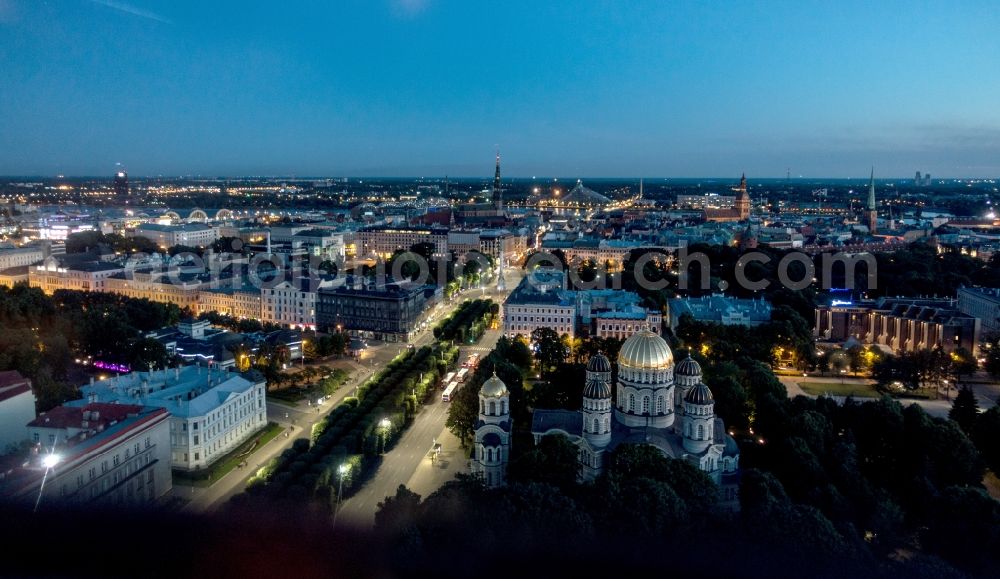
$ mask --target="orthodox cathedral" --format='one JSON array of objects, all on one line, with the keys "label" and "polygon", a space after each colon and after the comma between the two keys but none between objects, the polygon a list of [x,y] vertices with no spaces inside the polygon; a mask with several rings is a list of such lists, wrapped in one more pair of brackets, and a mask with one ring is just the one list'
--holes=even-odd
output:
[{"label": "orthodox cathedral", "polygon": [[[700,365],[690,357],[675,364],[672,351],[662,337],[646,328],[631,336],[622,346],[619,354],[617,382],[613,392],[611,362],[602,354],[593,355],[588,362],[581,411],[535,409],[533,414],[532,433],[536,442],[548,434],[563,434],[578,447],[582,476],[589,481],[602,473],[606,454],[622,444],[650,444],[669,458],[688,460],[708,475],[720,486],[723,504],[735,507],[737,503],[739,449],[735,441],[726,431],[722,419],[715,417],[712,392],[703,382]],[[510,443],[509,391],[495,375],[484,383],[479,394],[480,414],[476,428],[472,471],[481,475],[490,487],[504,484]]]}]

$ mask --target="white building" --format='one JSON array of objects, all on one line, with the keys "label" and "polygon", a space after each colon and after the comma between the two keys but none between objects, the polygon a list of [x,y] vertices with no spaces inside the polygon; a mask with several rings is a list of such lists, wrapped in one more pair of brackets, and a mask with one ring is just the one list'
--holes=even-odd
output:
[{"label": "white building", "polygon": [[42,289],[46,294],[50,294],[59,289],[63,289],[100,292],[105,290],[105,284],[107,279],[114,275],[125,271],[123,267],[112,263],[104,262],[96,262],[70,266],[61,266],[55,258],[49,258],[44,264],[29,267],[28,277],[30,286]]},{"label": "white building", "polygon": [[262,320],[264,313],[263,309],[262,290],[255,288],[241,288],[237,289],[216,289],[200,290],[198,298],[198,313],[215,312],[238,319],[251,319]]},{"label": "white building", "polygon": [[479,392],[479,419],[476,423],[471,472],[482,477],[488,487],[502,486],[506,480],[506,470],[509,457],[511,438],[511,424],[509,398],[509,392],[505,385],[495,374],[484,382]]},{"label": "white building", "polygon": [[545,271],[537,270],[524,277],[519,285],[508,297],[503,306],[503,334],[507,336],[524,336],[529,338],[534,330],[541,328],[550,328],[560,335],[575,336],[577,307],[575,292],[563,289],[565,285],[565,274],[560,271]]},{"label": "white building", "polygon": [[43,260],[47,256],[43,248],[36,246],[31,247],[9,248],[0,248],[0,271],[11,268],[33,265]]},{"label": "white building", "polygon": [[194,365],[178,368],[147,372],[133,372],[80,387],[84,399],[69,404],[84,405],[95,402],[105,402],[125,404],[141,404],[164,408],[170,413],[170,435],[171,461],[174,468],[185,470],[197,470],[208,466],[250,438],[267,424],[266,385],[264,378],[255,372],[239,373]]},{"label": "white building", "polygon": [[[40,508],[61,504],[70,505],[97,503],[108,505],[137,506],[150,504],[172,488],[169,454],[169,415],[165,409],[137,405],[96,403],[77,406],[60,406],[40,415],[27,426],[28,435],[37,443],[36,450],[26,465],[14,470],[0,481],[0,493],[32,505],[41,491]],[[51,454],[54,465],[43,462]],[[46,465],[51,467],[46,476]]]},{"label": "white building", "polygon": [[3,453],[6,448],[28,439],[24,425],[34,419],[36,399],[32,391],[30,380],[24,377],[17,371],[12,370],[0,372],[0,453]]},{"label": "white building", "polygon": [[131,237],[143,237],[149,239],[162,248],[167,248],[178,245],[193,247],[207,247],[219,238],[219,229],[200,223],[189,223],[181,225],[166,225],[155,223],[145,223],[138,226],[135,231],[127,233]]},{"label": "white building", "polygon": [[317,322],[316,314],[317,292],[320,288],[332,287],[334,284],[332,279],[317,280],[308,278],[301,278],[294,281],[283,281],[272,287],[266,287],[261,290],[262,321],[277,324],[287,327],[294,327],[315,329]]},{"label": "white building", "polygon": [[388,259],[398,250],[408,251],[414,245],[422,243],[428,243],[434,246],[433,254],[443,256],[448,254],[448,229],[443,229],[416,227],[384,227],[380,226],[362,229],[356,233],[357,245],[357,257],[363,259],[378,257],[384,259]]}]

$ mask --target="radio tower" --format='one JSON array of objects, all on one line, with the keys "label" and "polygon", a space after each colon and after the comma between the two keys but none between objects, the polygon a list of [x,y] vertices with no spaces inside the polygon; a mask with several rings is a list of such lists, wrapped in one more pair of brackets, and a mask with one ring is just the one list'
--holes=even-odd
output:
[{"label": "radio tower", "polygon": [[497,149],[496,156],[496,162],[495,175],[493,184],[492,199],[493,203],[498,215],[500,215],[503,209],[501,182],[500,171],[500,156],[499,149]]},{"label": "radio tower", "polygon": [[[493,201],[497,216],[502,218],[503,214],[503,208],[502,193],[500,171],[500,157],[499,148],[497,148],[496,157],[496,164],[493,188]],[[497,289],[500,293],[505,290],[505,285],[503,272],[504,260],[504,238],[501,234],[499,241],[499,247],[497,269]]]}]

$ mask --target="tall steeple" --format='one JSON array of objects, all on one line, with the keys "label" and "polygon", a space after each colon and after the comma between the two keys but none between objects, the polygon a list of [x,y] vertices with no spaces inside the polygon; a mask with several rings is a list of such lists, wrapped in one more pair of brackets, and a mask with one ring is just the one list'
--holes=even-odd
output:
[{"label": "tall steeple", "polygon": [[868,226],[869,232],[871,234],[875,234],[877,227],[877,209],[875,197],[874,168],[872,168],[869,186],[867,205],[865,212],[866,225]]},{"label": "tall steeple", "polygon": [[870,180],[868,194],[867,209],[870,211],[876,210],[875,192],[874,175],[874,168],[872,167]]},{"label": "tall steeple", "polygon": [[494,180],[493,184],[492,199],[495,208],[500,211],[503,207],[501,183],[500,168],[500,156],[499,149],[497,149],[496,156],[496,163]]},{"label": "tall steeple", "polygon": [[735,205],[735,209],[738,214],[738,219],[741,221],[745,221],[749,219],[751,211],[751,201],[747,189],[747,185],[745,173],[743,173],[738,187],[734,188],[733,191],[736,192]]}]

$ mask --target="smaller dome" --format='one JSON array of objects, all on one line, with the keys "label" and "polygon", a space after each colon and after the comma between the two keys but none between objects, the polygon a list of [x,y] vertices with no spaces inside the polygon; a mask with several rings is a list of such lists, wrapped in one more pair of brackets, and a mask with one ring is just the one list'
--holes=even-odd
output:
[{"label": "smaller dome", "polygon": [[610,385],[605,381],[600,379],[595,378],[588,381],[583,392],[583,397],[591,399],[610,399],[612,396]]},{"label": "smaller dome", "polygon": [[602,354],[604,353],[598,353],[590,357],[586,370],[590,372],[611,372],[611,367],[610,362],[607,357]]},{"label": "smaller dome", "polygon": [[739,456],[740,452],[739,447],[737,443],[733,437],[726,434],[725,439],[725,445],[723,453],[723,456]]},{"label": "smaller dome", "polygon": [[689,354],[687,358],[678,363],[675,368],[675,376],[688,376],[693,377],[702,375],[702,370],[699,364]]},{"label": "smaller dome", "polygon": [[713,403],[713,396],[709,388],[702,381],[690,389],[684,396],[684,401],[693,404],[708,404]]},{"label": "smaller dome", "polygon": [[497,376],[495,371],[492,376],[484,382],[481,388],[481,395],[488,397],[501,397],[507,395],[508,391],[506,385]]}]

